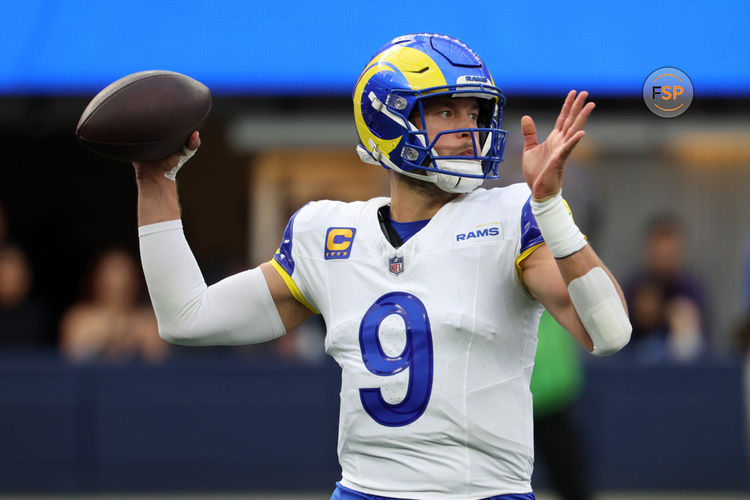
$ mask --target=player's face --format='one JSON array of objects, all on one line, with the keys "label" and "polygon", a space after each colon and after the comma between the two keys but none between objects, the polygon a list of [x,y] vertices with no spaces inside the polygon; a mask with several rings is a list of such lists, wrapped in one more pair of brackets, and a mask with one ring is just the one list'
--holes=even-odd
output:
[{"label": "player's face", "polygon": [[[452,98],[448,96],[442,96],[423,100],[425,122],[424,127],[421,121],[421,117],[417,114],[414,119],[414,123],[418,128],[427,131],[428,141],[432,141],[441,131],[465,128],[474,128],[478,126],[477,121],[479,110],[479,106],[476,98]],[[465,131],[440,136],[433,147],[440,156],[471,156],[475,155],[471,134]],[[475,134],[475,140],[479,149],[478,138]]]}]

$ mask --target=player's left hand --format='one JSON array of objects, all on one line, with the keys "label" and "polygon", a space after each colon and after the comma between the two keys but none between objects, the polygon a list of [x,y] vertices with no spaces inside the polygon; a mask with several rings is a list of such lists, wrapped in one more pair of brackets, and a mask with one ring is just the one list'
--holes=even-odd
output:
[{"label": "player's left hand", "polygon": [[583,91],[576,96],[576,90],[571,90],[568,94],[552,131],[543,143],[538,144],[535,124],[530,116],[523,116],[521,121],[522,131],[524,138],[524,148],[522,158],[522,168],[525,180],[531,189],[533,199],[543,201],[557,194],[562,189],[562,180],[566,160],[577,143],[584,137],[585,133],[582,129],[595,106],[593,102],[585,103],[589,92]]}]

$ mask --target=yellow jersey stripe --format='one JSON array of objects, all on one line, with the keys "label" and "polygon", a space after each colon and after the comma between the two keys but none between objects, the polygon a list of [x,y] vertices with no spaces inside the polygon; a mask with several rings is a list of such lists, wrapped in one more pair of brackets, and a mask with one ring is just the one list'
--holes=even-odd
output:
[{"label": "yellow jersey stripe", "polygon": [[546,243],[542,242],[528,248],[524,251],[516,258],[515,263],[517,275],[523,285],[523,282],[521,278],[523,271],[521,267],[521,263],[533,253],[537,248]]},{"label": "yellow jersey stripe", "polygon": [[279,274],[287,286],[289,290],[295,299],[306,307],[315,314],[320,314],[305,298],[302,294],[294,281],[284,268],[273,258],[269,262]]}]

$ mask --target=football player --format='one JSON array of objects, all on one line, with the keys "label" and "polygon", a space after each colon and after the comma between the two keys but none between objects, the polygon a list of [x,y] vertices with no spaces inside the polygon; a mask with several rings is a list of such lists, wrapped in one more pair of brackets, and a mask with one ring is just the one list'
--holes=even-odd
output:
[{"label": "football player", "polygon": [[576,226],[561,196],[565,160],[584,135],[583,127],[594,107],[584,92],[570,91],[550,135],[539,144],[533,119],[525,115],[520,122],[524,138],[523,169],[526,183],[487,190],[478,188],[485,179],[496,179],[507,136],[500,123],[505,98],[478,55],[458,39],[432,33],[401,36],[382,47],[366,66],[355,85],[353,97],[360,158],[389,170],[391,196],[351,203],[320,201],[307,204],[290,218],[278,250],[270,262],[207,287],[182,232],[174,174],[201,143],[194,133],[185,152],[156,162],[134,164],[138,181],[140,241],[144,270],[163,339],[187,345],[241,344],[260,342],[280,336],[315,314],[323,314],[327,328],[325,348],[342,368],[338,453],[343,473],[332,498],[483,499],[534,499],[530,482],[533,462],[532,405],[529,389],[539,319],[544,307],[588,350],[597,355],[613,354],[628,342],[631,330],[621,290]]}]

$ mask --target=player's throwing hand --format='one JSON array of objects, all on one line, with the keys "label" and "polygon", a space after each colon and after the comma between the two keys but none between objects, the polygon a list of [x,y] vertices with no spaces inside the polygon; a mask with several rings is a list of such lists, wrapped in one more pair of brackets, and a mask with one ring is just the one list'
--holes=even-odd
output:
[{"label": "player's throwing hand", "polygon": [[522,117],[521,123],[524,140],[524,147],[522,159],[522,166],[524,177],[532,192],[532,197],[539,202],[556,195],[561,189],[565,163],[572,150],[585,134],[583,128],[588,118],[595,106],[593,102],[585,103],[589,92],[583,91],[576,96],[576,90],[571,90],[568,94],[552,131],[543,143],[538,144],[535,124],[531,117],[527,115]]},{"label": "player's throwing hand", "polygon": [[137,178],[142,180],[155,177],[157,178],[166,177],[174,182],[177,171],[197,150],[201,144],[200,136],[198,131],[194,131],[191,135],[186,145],[180,151],[161,159],[151,161],[137,162],[133,162],[133,164]]}]

